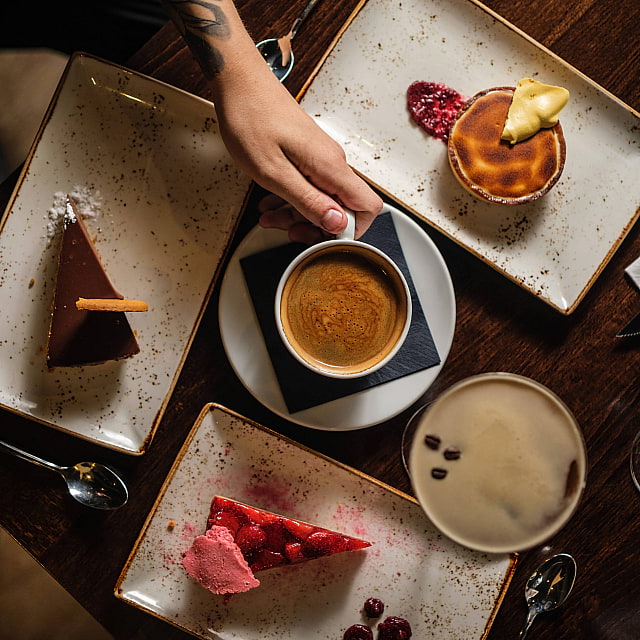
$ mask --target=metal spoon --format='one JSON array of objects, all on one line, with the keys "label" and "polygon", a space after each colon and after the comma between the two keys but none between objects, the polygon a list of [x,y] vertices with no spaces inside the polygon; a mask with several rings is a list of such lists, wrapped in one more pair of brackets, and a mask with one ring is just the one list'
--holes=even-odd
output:
[{"label": "metal spoon", "polygon": [[65,479],[70,493],[73,498],[83,505],[97,509],[108,510],[116,509],[127,503],[128,493],[126,486],[119,476],[109,468],[99,463],[91,462],[81,462],[71,467],[62,467],[33,455],[5,442],[0,441],[0,449],[40,466],[56,471]]},{"label": "metal spoon", "polygon": [[284,81],[289,74],[294,64],[294,55],[291,47],[291,43],[301,25],[311,12],[319,0],[309,0],[298,17],[295,21],[289,33],[277,39],[267,39],[259,42],[256,46],[269,67],[280,81]]},{"label": "metal spoon", "polygon": [[519,636],[520,640],[524,639],[533,621],[538,614],[556,609],[566,600],[574,584],[576,573],[576,563],[571,555],[562,553],[547,559],[528,579],[525,591],[525,597],[529,606],[526,620]]}]

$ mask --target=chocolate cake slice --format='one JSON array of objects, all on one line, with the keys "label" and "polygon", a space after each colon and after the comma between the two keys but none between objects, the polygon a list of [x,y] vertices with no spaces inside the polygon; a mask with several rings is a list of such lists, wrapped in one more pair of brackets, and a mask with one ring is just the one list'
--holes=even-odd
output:
[{"label": "chocolate cake slice", "polygon": [[77,309],[76,302],[79,298],[123,299],[122,295],[115,290],[106,273],[73,200],[68,196],[58,260],[57,281],[48,344],[47,363],[49,367],[90,365],[127,358],[137,354],[140,350],[124,312],[120,311],[98,311]]}]

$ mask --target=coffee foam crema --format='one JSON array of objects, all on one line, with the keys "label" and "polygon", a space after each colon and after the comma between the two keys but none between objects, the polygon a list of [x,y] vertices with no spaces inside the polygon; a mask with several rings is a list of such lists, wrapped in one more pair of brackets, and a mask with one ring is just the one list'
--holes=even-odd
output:
[{"label": "coffee foam crema", "polygon": [[387,356],[393,349],[403,333],[407,310],[407,305],[404,285],[397,274],[376,253],[354,246],[339,246],[316,252],[300,263],[288,279],[283,290],[280,309],[283,330],[291,345],[302,359],[314,366],[324,370],[351,373],[365,371]]},{"label": "coffee foam crema", "polygon": [[467,379],[448,390],[420,416],[410,456],[410,472],[415,492],[426,513],[442,532],[463,545],[485,552],[510,552],[526,549],[541,543],[561,528],[574,512],[584,486],[586,471],[586,456],[584,442],[574,418],[564,404],[546,388],[524,377],[507,374],[485,374]]}]

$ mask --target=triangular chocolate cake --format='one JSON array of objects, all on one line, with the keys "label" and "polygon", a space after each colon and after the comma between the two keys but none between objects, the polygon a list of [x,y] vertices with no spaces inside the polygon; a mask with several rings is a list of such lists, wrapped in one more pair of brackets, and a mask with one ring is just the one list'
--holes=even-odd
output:
[{"label": "triangular chocolate cake", "polygon": [[56,288],[48,344],[47,363],[49,367],[60,366],[76,366],[102,363],[107,361],[123,359],[137,354],[140,350],[124,312],[118,311],[94,311],[77,309],[76,302],[79,298],[124,298],[114,288],[105,271],[74,202],[68,197],[59,254]]}]

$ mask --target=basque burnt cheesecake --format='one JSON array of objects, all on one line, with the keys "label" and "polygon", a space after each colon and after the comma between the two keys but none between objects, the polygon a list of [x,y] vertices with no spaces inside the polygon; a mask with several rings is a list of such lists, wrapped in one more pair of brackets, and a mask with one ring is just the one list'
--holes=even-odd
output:
[{"label": "basque burnt cheesecake", "polygon": [[[534,113],[535,126],[523,136],[509,137],[505,132],[505,125],[511,115],[510,111],[516,88],[512,87],[498,87],[485,90],[475,95],[463,105],[452,125],[448,139],[448,160],[455,176],[462,186],[476,197],[488,202],[507,205],[525,204],[536,200],[545,194],[556,184],[563,170],[566,157],[566,146],[562,128],[556,117],[555,124],[540,118]],[[535,105],[536,86],[548,87],[527,78],[519,83],[518,90],[526,79],[529,83],[522,88],[530,93],[524,98],[525,106]],[[548,88],[567,91],[553,86]]]},{"label": "basque burnt cheesecake", "polygon": [[81,298],[85,299],[122,300],[123,296],[115,290],[105,271],[85,226],[73,200],[67,197],[61,242],[58,257],[57,279],[48,341],[47,360],[48,367],[91,365],[130,357],[141,351],[123,311],[101,311],[78,308],[77,301]]},{"label": "basque burnt cheesecake", "polygon": [[244,592],[260,584],[254,577],[254,572],[287,565],[298,564],[314,559],[343,552],[360,550],[371,546],[369,542],[239,502],[229,498],[215,496],[212,501],[205,534],[196,538],[191,546],[183,555],[182,563],[188,574],[215,594],[227,594]]}]

